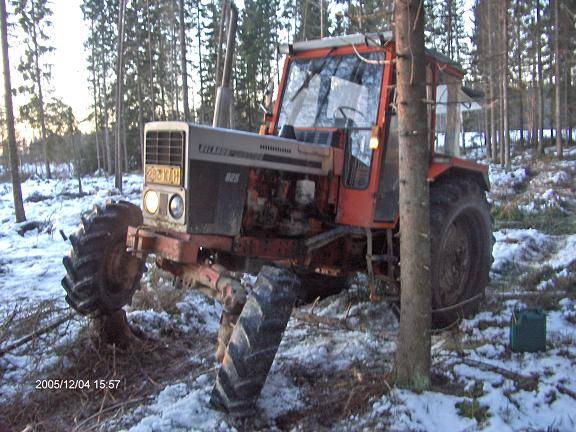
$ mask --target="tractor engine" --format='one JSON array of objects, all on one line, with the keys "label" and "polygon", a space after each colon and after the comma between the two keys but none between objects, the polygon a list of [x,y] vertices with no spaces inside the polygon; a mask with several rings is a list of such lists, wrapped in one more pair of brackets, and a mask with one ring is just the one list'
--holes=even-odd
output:
[{"label": "tractor engine", "polygon": [[292,173],[282,173],[269,170],[253,170],[250,175],[244,223],[244,228],[247,235],[279,235],[285,237],[303,237],[311,235],[319,230],[322,220],[334,222],[335,206],[327,203],[326,182],[319,176],[300,175]]}]

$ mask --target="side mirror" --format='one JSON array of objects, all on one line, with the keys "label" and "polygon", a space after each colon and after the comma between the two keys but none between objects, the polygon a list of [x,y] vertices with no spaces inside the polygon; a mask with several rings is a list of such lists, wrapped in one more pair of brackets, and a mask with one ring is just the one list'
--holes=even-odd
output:
[{"label": "side mirror", "polygon": [[265,94],[264,104],[266,107],[270,107],[272,105],[274,92],[275,88],[274,81],[273,79],[270,79]]},{"label": "side mirror", "polygon": [[266,116],[269,116],[273,114],[270,112],[269,111],[265,105],[261,103],[259,106],[259,110]]},{"label": "side mirror", "polygon": [[269,120],[273,114],[271,111],[274,91],[274,80],[271,78],[269,81],[265,91],[264,100],[259,106],[259,110],[263,113],[265,122]]}]

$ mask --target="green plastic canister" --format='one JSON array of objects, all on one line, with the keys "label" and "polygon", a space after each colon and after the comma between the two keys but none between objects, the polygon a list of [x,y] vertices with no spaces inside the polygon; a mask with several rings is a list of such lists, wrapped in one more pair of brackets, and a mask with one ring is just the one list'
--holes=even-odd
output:
[{"label": "green plastic canister", "polygon": [[515,352],[537,352],[546,350],[546,315],[541,308],[524,308],[522,309],[515,309],[512,315],[510,327],[510,342],[511,350]]}]

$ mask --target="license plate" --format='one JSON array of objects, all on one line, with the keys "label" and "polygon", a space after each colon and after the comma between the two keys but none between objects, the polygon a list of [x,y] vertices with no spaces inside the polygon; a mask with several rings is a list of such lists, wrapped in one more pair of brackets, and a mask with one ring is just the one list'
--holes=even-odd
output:
[{"label": "license plate", "polygon": [[147,165],[145,171],[145,178],[146,182],[151,183],[175,186],[181,186],[181,167],[175,167],[152,165]]}]

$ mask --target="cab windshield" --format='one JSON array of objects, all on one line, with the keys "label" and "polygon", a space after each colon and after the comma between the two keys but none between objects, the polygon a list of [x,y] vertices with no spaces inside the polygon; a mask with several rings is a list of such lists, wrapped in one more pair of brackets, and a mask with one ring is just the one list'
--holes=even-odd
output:
[{"label": "cab windshield", "polygon": [[278,131],[285,125],[290,125],[296,128],[343,128],[370,129],[376,124],[378,111],[383,70],[383,65],[376,62],[384,60],[384,53],[376,52],[362,55],[371,62],[369,63],[354,54],[311,59],[296,59],[291,62],[278,122]]}]

